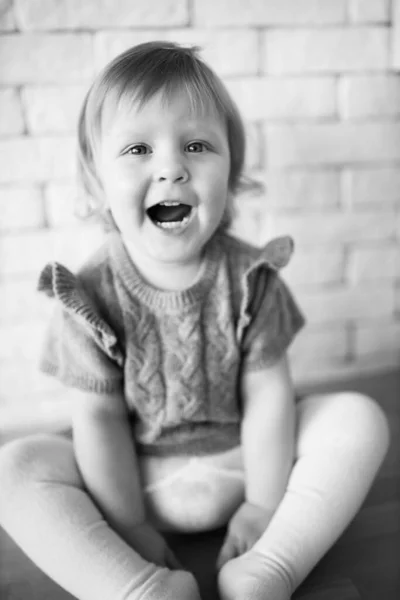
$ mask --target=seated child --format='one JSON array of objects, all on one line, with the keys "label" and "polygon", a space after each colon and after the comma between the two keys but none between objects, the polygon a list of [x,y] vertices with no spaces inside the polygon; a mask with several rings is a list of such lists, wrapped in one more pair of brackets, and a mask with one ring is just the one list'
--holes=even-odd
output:
[{"label": "seated child", "polygon": [[43,355],[42,368],[71,388],[73,440],[64,435],[37,435],[7,444],[0,453],[0,522],[31,559],[57,583],[81,600],[199,600],[196,579],[179,564],[163,538],[166,531],[197,532],[228,525],[216,567],[222,600],[287,600],[347,526],[364,500],[387,450],[388,430],[384,415],[372,399],[353,393],[312,396],[296,401],[287,358],[287,348],[304,323],[301,313],[279,273],[289,260],[294,246],[288,236],[273,240],[260,250],[227,234],[234,196],[242,186],[245,145],[244,125],[222,82],[192,49],[161,41],[135,46],[112,61],[96,78],[85,99],[79,122],[79,176],[92,207],[110,224],[104,244],[75,275],[59,263],[48,264],[41,274],[39,288],[55,300],[55,309]]}]

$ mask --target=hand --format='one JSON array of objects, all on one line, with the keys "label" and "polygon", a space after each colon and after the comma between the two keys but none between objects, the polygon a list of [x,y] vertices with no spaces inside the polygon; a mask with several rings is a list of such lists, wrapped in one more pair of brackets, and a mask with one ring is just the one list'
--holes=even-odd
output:
[{"label": "hand", "polygon": [[144,580],[140,586],[134,590],[134,597],[143,600],[152,600],[156,599],[171,600],[201,600],[200,593],[197,582],[193,575],[187,571],[172,571],[166,568],[162,568],[149,564],[146,573],[144,573]]},{"label": "hand", "polygon": [[265,531],[273,515],[274,511],[270,511],[246,501],[238,509],[229,522],[227,534],[217,560],[217,565],[218,571],[226,563],[230,560],[243,554],[252,548]]},{"label": "hand", "polygon": [[147,521],[134,527],[129,533],[129,538],[128,543],[139,553],[141,557],[157,565],[167,567],[173,570],[178,569],[183,569],[181,564],[167,544],[165,540],[159,532]]}]

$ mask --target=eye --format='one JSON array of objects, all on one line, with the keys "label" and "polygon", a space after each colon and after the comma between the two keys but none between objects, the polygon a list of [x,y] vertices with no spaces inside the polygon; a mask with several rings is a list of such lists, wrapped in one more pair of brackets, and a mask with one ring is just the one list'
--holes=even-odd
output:
[{"label": "eye", "polygon": [[198,141],[195,141],[188,143],[185,148],[185,150],[191,153],[200,153],[205,151],[208,149],[205,143],[203,142]]},{"label": "eye", "polygon": [[139,155],[144,155],[149,153],[150,149],[147,145],[143,144],[135,144],[126,149],[124,153],[125,154],[138,156]]}]

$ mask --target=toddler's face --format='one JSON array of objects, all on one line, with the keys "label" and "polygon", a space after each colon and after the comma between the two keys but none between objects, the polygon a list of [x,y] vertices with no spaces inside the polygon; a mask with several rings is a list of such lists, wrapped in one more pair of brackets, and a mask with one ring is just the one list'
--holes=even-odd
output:
[{"label": "toddler's face", "polygon": [[184,94],[178,95],[169,101],[163,101],[161,94],[156,94],[141,109],[137,105],[119,108],[116,113],[104,120],[97,165],[107,204],[125,241],[147,257],[160,262],[184,263],[200,257],[201,249],[219,225],[227,204],[230,155],[225,125],[213,109],[206,115],[194,114]]}]

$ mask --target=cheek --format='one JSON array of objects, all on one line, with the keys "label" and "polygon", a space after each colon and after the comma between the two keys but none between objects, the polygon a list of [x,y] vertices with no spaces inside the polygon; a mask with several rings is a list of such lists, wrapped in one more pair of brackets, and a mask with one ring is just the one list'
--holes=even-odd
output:
[{"label": "cheek", "polygon": [[210,197],[213,202],[221,206],[225,207],[229,193],[228,176],[224,173],[220,173],[215,178],[210,186]]},{"label": "cheek", "polygon": [[118,196],[122,198],[133,198],[143,193],[144,189],[140,177],[135,176],[131,169],[115,169],[107,174],[104,178],[104,188],[108,196]]},{"label": "cheek", "polygon": [[207,194],[209,209],[213,214],[215,218],[219,219],[225,211],[228,203],[229,192],[228,183],[228,173],[223,168],[213,173],[207,180]]},{"label": "cheek", "polygon": [[203,185],[210,191],[211,196],[214,190],[219,193],[223,190],[228,188],[229,173],[229,169],[228,165],[222,163],[217,163],[204,171],[202,179],[203,181]]}]

